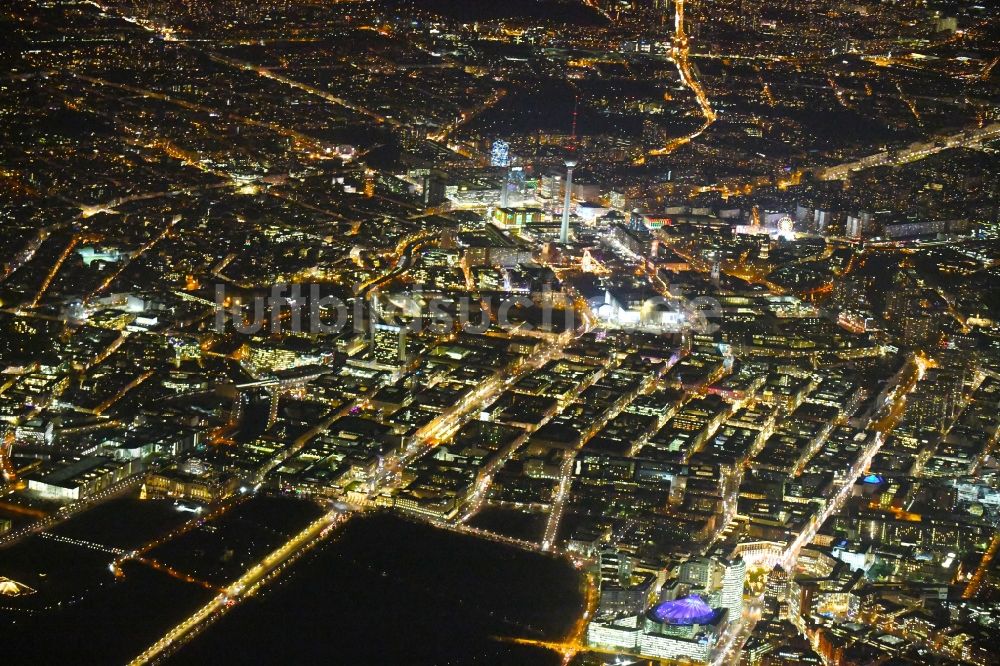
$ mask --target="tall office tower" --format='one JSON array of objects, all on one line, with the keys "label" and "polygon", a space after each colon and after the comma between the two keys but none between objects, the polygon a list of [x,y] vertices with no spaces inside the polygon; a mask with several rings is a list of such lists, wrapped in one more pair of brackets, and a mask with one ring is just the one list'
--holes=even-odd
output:
[{"label": "tall office tower", "polygon": [[599,552],[598,556],[602,582],[625,585],[631,580],[634,564],[634,556],[627,552],[606,544]]},{"label": "tall office tower", "polygon": [[743,593],[747,569],[746,562],[741,558],[730,559],[713,557],[699,557],[690,559],[682,564],[679,571],[678,582],[691,588],[693,593],[719,599],[719,606],[730,610],[730,621],[738,621],[742,615],[743,605]]},{"label": "tall office tower", "polygon": [[779,565],[777,563],[768,576],[766,582],[764,596],[765,600],[780,604],[785,602],[787,597],[789,586],[789,575],[787,571]]},{"label": "tall office tower", "polygon": [[381,365],[388,367],[396,368],[405,366],[410,360],[410,355],[408,331],[406,327],[388,324],[377,323],[372,325],[371,332],[371,344],[372,360]]},{"label": "tall office tower", "polygon": [[445,181],[437,174],[429,173],[423,177],[423,205],[427,207],[438,205],[446,200],[445,191]]},{"label": "tall office tower", "polygon": [[714,575],[716,568],[716,563],[708,558],[700,557],[690,559],[681,565],[678,578],[680,583],[690,586],[700,591],[708,592],[714,586],[713,581]]},{"label": "tall office tower", "polygon": [[904,315],[910,308],[910,302],[919,297],[920,291],[911,272],[907,270],[900,270],[894,277],[885,297],[884,318],[890,321],[900,321]]},{"label": "tall office tower", "polygon": [[915,388],[911,398],[907,402],[905,417],[917,425],[944,433],[961,411],[963,400],[963,391],[965,384],[965,373],[959,369],[932,368],[927,371],[923,379]]},{"label": "tall office tower", "polygon": [[728,609],[730,614],[730,622],[738,622],[742,616],[743,606],[743,592],[746,579],[747,567],[746,563],[740,556],[733,560],[723,562],[724,568],[721,599],[722,606]]},{"label": "tall office tower", "polygon": [[508,205],[509,197],[511,160],[510,153],[510,146],[508,142],[498,139],[492,145],[490,155],[491,166],[503,169],[503,177],[500,195],[500,207],[505,209]]}]

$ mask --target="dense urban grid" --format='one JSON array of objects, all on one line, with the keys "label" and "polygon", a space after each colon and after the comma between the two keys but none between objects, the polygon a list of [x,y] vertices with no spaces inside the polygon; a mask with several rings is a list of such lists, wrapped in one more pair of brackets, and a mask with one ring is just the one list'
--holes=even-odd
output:
[{"label": "dense urban grid", "polygon": [[1000,10],[983,0],[480,0],[8,0],[0,10],[5,68],[0,75],[0,630],[6,663],[422,663],[799,665],[998,664],[1000,652],[1000,260]]}]

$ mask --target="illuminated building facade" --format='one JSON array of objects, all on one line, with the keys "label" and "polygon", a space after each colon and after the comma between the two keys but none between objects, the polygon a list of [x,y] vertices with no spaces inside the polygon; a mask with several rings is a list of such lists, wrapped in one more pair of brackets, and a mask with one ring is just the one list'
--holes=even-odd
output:
[{"label": "illuminated building facade", "polygon": [[701,596],[691,595],[680,599],[665,601],[653,606],[644,614],[625,617],[609,621],[593,621],[588,626],[588,643],[597,646],[621,650],[646,657],[662,659],[684,659],[706,663],[728,619],[728,611],[724,609],[713,609]]}]

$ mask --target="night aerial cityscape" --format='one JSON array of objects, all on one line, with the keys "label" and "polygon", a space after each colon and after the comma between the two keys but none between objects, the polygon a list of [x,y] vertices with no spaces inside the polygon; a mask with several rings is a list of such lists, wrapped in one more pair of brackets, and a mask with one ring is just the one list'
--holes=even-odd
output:
[{"label": "night aerial cityscape", "polygon": [[0,635],[3,664],[283,664],[589,666],[635,664],[727,666],[1000,665],[1000,6],[989,0],[35,0],[5,0],[0,8]]}]

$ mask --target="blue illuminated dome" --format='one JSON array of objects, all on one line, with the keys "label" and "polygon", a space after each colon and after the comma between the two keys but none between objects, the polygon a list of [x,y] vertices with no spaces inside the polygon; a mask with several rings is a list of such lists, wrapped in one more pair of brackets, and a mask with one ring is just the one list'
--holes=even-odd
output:
[{"label": "blue illuminated dome", "polygon": [[681,625],[706,624],[711,623],[717,614],[717,610],[712,609],[699,595],[692,595],[675,600],[666,601],[659,604],[650,609],[646,614],[649,619],[662,624]]},{"label": "blue illuminated dome", "polygon": [[863,482],[869,484],[879,484],[885,481],[884,477],[879,474],[874,473],[870,473],[863,477]]}]

